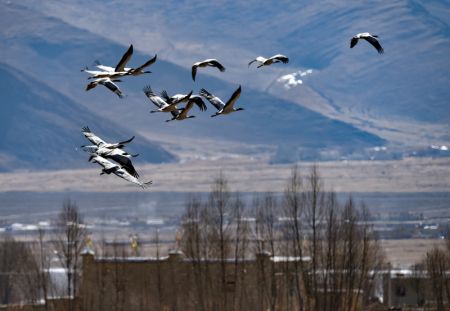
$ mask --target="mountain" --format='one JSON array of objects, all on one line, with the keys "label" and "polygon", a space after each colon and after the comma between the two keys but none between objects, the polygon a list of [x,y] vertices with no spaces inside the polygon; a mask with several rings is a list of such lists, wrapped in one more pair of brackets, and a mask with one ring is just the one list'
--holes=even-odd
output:
[{"label": "mountain", "polygon": [[[7,65],[0,63],[0,90],[3,98],[0,110],[0,171],[7,171],[15,169],[52,169],[90,167],[87,163],[88,154],[76,148],[83,144],[90,144],[81,133],[81,127],[88,126],[98,135],[108,141],[118,141],[126,139],[136,134],[123,128],[118,124],[94,114],[73,101],[42,83]],[[157,163],[174,161],[175,157],[155,143],[151,142],[137,134],[135,140],[126,147],[132,153],[140,153],[137,162],[150,162]]]},{"label": "mountain", "polygon": [[[258,89],[237,79],[233,81],[223,80],[229,70],[222,75],[209,75],[215,71],[208,69],[199,71],[196,83],[191,80],[190,69],[165,60],[166,50],[156,50],[147,54],[143,52],[141,42],[134,43],[135,51],[129,65],[138,66],[158,52],[158,60],[150,69],[153,73],[137,77],[125,77],[120,85],[127,97],[120,99],[113,93],[101,86],[88,92],[84,90],[87,83],[86,76],[80,69],[98,59],[103,63],[114,65],[127,48],[130,41],[126,39],[119,44],[96,33],[96,22],[92,21],[89,29],[74,26],[58,18],[45,15],[35,8],[1,1],[0,20],[0,38],[4,44],[2,62],[24,75],[24,79],[47,86],[47,91],[56,95],[43,95],[36,90],[32,93],[44,104],[51,106],[58,102],[64,101],[104,118],[113,124],[118,121],[129,134],[137,132],[160,143],[192,147],[195,153],[202,154],[201,148],[195,148],[195,139],[208,140],[217,145],[234,142],[272,146],[277,150],[276,160],[287,159],[294,161],[326,153],[324,157],[318,156],[315,160],[326,158],[332,153],[335,158],[361,152],[365,149],[386,144],[386,140],[345,122],[324,115],[307,107],[307,103],[298,98],[302,105]],[[227,116],[210,119],[214,109],[210,104],[207,113],[201,113],[194,108],[191,113],[197,118],[180,122],[163,122],[171,116],[160,114],[148,114],[151,105],[141,90],[149,83],[156,92],[166,88],[170,94],[181,92],[198,91],[203,87],[226,100],[241,83],[244,91],[236,105],[246,110]],[[14,102],[18,94],[5,93],[5,98],[10,102]],[[88,122],[76,124],[77,136],[80,127]],[[16,79],[9,82],[12,87],[21,80]],[[164,160],[163,156],[153,161]],[[89,123],[93,130],[101,133]],[[40,150],[36,150],[36,154],[43,154]],[[45,89],[41,85],[35,89]],[[19,84],[16,89],[25,87]]]},{"label": "mountain", "polygon": [[[449,143],[450,117],[449,101],[450,39],[450,2],[442,0],[351,1],[323,0],[319,1],[293,0],[280,1],[271,0],[261,3],[255,0],[240,0],[227,3],[201,0],[152,2],[139,0],[131,4],[116,0],[98,1],[25,1],[21,2],[28,7],[115,42],[136,42],[141,51],[149,54],[158,52],[162,58],[187,68],[195,61],[213,56],[221,60],[227,68],[227,75],[214,72],[209,74],[231,82],[237,81],[255,89],[303,106],[381,136],[397,145],[408,146]],[[258,55],[270,55],[282,53],[290,57],[289,65],[249,71],[246,66],[248,61]],[[354,34],[366,31],[379,35],[386,54],[380,56],[367,42],[361,42],[355,49],[349,49],[349,40]],[[312,68],[313,73],[297,86],[286,90],[277,80],[280,76]],[[113,20],[115,31],[110,31]]]}]

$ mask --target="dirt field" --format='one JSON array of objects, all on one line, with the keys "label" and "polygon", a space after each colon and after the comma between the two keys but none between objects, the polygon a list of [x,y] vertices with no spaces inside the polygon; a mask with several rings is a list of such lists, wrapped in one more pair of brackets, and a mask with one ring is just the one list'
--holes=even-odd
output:
[{"label": "dirt field", "polygon": [[423,259],[427,251],[431,249],[435,246],[444,247],[445,240],[429,239],[405,239],[403,240],[382,240],[381,243],[386,255],[386,260],[391,263],[394,268],[397,267],[405,268],[417,263]]}]

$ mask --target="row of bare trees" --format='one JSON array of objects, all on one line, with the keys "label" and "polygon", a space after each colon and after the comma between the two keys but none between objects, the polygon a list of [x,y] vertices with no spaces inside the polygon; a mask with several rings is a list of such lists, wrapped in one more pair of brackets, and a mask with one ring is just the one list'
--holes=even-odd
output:
[{"label": "row of bare trees", "polygon": [[[194,276],[191,287],[202,310],[244,310],[253,305],[262,310],[337,310],[352,310],[362,305],[371,291],[372,282],[383,261],[381,249],[370,227],[364,222],[369,218],[365,206],[357,207],[351,197],[342,205],[338,203],[335,193],[325,190],[315,166],[306,177],[301,176],[298,169],[294,168],[284,193],[281,197],[268,193],[255,197],[252,208],[246,209],[238,195],[233,195],[228,188],[226,180],[222,174],[217,178],[206,202],[194,197],[188,204],[182,223],[183,235],[181,246],[184,253],[191,261]],[[257,260],[256,277],[248,277],[245,272],[245,261],[268,253],[272,256],[268,264]],[[218,269],[212,270],[213,264],[205,265],[207,261],[217,261]],[[249,288],[257,291],[256,300],[248,292]]]},{"label": "row of bare trees", "polygon": [[[29,242],[17,241],[11,236],[5,234],[0,243],[0,304],[26,303],[33,304],[38,302],[43,304],[46,310],[51,309],[48,304],[48,299],[54,297],[65,298],[65,306],[58,306],[70,311],[76,310],[75,300],[70,298],[76,297],[80,272],[81,252],[87,232],[75,201],[66,200],[61,211],[53,223],[54,230],[50,231],[39,228],[37,232],[37,240]],[[65,284],[56,284],[52,281],[51,268],[58,268],[63,270],[65,275]]]}]

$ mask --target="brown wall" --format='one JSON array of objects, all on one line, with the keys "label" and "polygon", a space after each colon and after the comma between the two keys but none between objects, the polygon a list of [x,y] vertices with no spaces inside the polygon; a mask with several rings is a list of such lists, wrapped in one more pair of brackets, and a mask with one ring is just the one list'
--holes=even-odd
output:
[{"label": "brown wall", "polygon": [[[83,310],[128,310],[267,310],[270,304],[269,286],[274,283],[278,292],[276,304],[280,310],[285,310],[288,305],[294,311],[297,306],[295,284],[292,279],[293,262],[271,262],[269,255],[259,255],[256,260],[245,260],[237,263],[233,261],[227,261],[223,263],[219,260],[197,261],[190,260],[179,254],[173,254],[159,260],[153,259],[127,258],[123,260],[110,258],[96,259],[91,255],[83,255],[83,276],[80,290],[81,304]],[[272,276],[277,279],[272,283]]]}]

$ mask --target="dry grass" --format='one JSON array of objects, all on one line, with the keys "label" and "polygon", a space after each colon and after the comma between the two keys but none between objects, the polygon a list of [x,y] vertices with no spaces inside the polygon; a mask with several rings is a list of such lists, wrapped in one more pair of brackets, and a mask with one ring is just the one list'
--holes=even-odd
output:
[{"label": "dry grass", "polygon": [[[143,180],[153,180],[154,184],[149,189],[155,191],[171,191],[186,192],[209,191],[211,182],[221,169],[224,172],[233,190],[253,192],[276,191],[283,191],[293,165],[270,165],[265,158],[254,158],[250,156],[240,155],[229,156],[203,159],[183,159],[178,163],[154,165],[150,164],[138,167]],[[338,161],[318,163],[320,173],[327,188],[340,192],[446,192],[450,190],[450,158],[409,158],[398,161]],[[99,176],[99,169],[93,165],[91,169],[50,171],[4,173],[0,174],[0,192],[9,191],[35,191],[42,192],[75,191],[100,192],[141,191],[141,189],[114,176]],[[301,171],[308,172],[312,163],[298,163]]]}]

